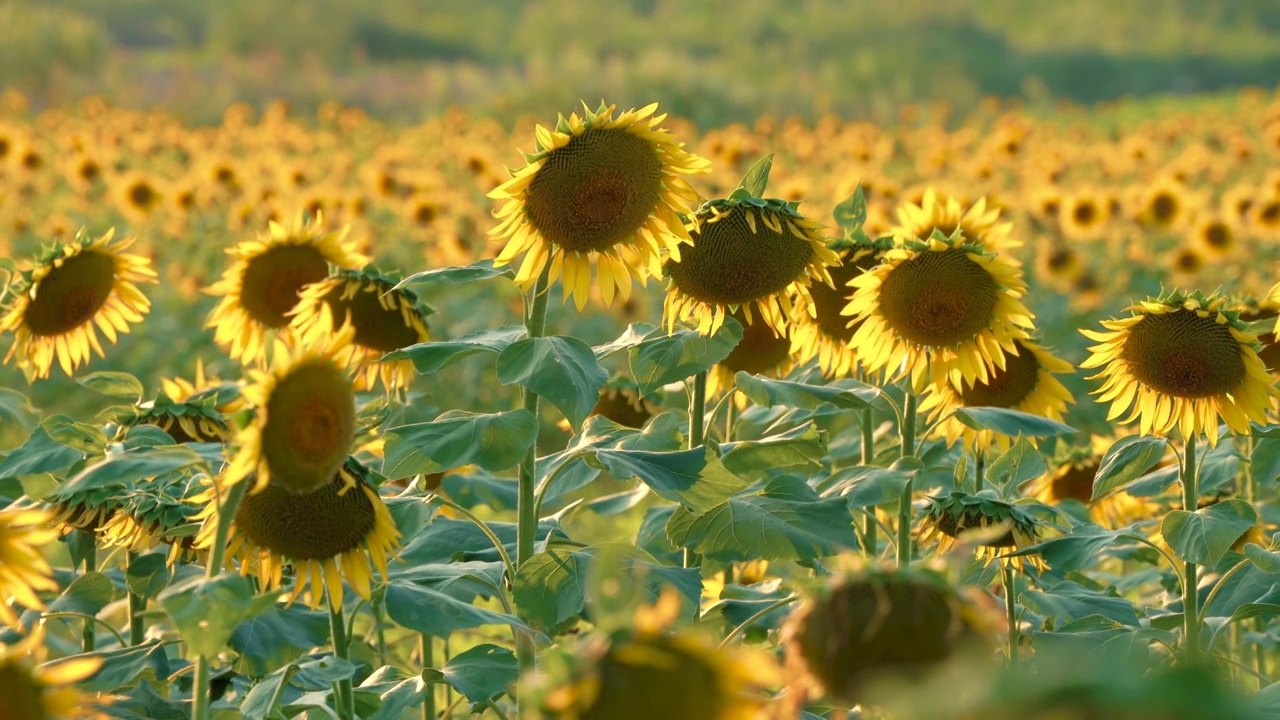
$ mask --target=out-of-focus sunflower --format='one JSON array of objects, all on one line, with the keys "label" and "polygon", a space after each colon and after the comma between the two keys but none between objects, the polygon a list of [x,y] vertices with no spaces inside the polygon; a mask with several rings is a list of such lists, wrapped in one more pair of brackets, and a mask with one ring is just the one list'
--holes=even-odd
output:
[{"label": "out-of-focus sunflower", "polygon": [[1142,188],[1135,202],[1135,217],[1142,225],[1159,230],[1170,230],[1180,225],[1188,214],[1188,200],[1185,187],[1164,178]]},{"label": "out-of-focus sunflower", "polygon": [[293,493],[308,493],[327,486],[346,460],[354,442],[356,429],[355,387],[349,373],[339,358],[353,337],[352,329],[348,326],[319,344],[302,346],[291,356],[289,349],[278,343],[271,370],[250,370],[251,384],[244,388],[243,395],[256,409],[252,422],[241,430],[236,439],[237,450],[220,480],[224,489],[253,476],[253,493],[261,492],[271,483]]},{"label": "out-of-focus sunflower", "polygon": [[1102,459],[1118,438],[1109,435],[1093,435],[1087,445],[1066,447],[1055,454],[1052,470],[1028,486],[1027,493],[1047,505],[1058,505],[1071,499],[1088,507],[1091,520],[1105,527],[1116,528],[1157,516],[1157,510],[1148,502],[1122,491],[1114,492],[1093,503],[1092,497],[1094,481]]},{"label": "out-of-focus sunflower", "polygon": [[71,686],[93,675],[103,664],[104,658],[97,656],[82,656],[48,663],[45,643],[45,627],[41,623],[22,641],[14,645],[0,645],[0,698],[3,702],[2,717],[17,720],[58,720],[74,718],[94,720],[106,720],[109,716],[99,708],[110,702],[110,697],[90,697]]},{"label": "out-of-focus sunflower", "polygon": [[[307,593],[311,608],[318,608],[326,591],[335,603],[341,598],[344,579],[359,596],[369,600],[374,567],[386,579],[388,557],[395,553],[401,536],[387,506],[371,482],[370,471],[350,456],[321,488],[307,493],[292,492],[277,483],[268,484],[261,492],[244,496],[228,536],[227,555],[239,561],[241,574],[255,573],[266,591],[282,587],[285,567],[292,567],[297,579],[289,595],[290,603]],[[194,499],[206,503],[197,518],[205,520],[195,542],[196,549],[208,549],[217,536],[217,494],[212,487]]]},{"label": "out-of-focus sunflower", "polygon": [[678,320],[696,321],[700,334],[714,334],[727,316],[740,309],[746,325],[754,322],[753,305],[761,320],[779,336],[802,315],[814,315],[809,289],[813,279],[830,285],[832,280],[826,267],[839,263],[838,255],[825,245],[820,224],[801,215],[795,202],[751,197],[744,189],[727,199],[705,201],[691,217],[689,226],[694,245],[671,257],[664,267],[669,280],[664,307],[664,324],[670,333]]},{"label": "out-of-focus sunflower", "polygon": [[1239,183],[1230,187],[1223,192],[1219,200],[1219,211],[1222,216],[1238,226],[1247,221],[1251,210],[1257,201],[1258,189],[1255,185],[1247,183]]},{"label": "out-of-focus sunflower", "polygon": [[914,387],[922,390],[930,359],[955,368],[965,384],[988,379],[992,369],[1003,368],[1004,350],[1012,352],[1014,340],[1027,338],[1033,317],[1020,300],[1027,288],[1016,267],[960,238],[944,239],[936,235],[926,242],[909,241],[886,252],[882,264],[850,281],[854,293],[843,313],[862,323],[851,341],[869,373],[885,369],[900,376],[910,373]]},{"label": "out-of-focus sunflower", "polygon": [[973,495],[961,492],[954,492],[944,497],[930,497],[925,517],[920,528],[920,546],[936,540],[939,553],[945,553],[957,542],[976,545],[976,557],[988,563],[996,560],[1021,572],[1029,565],[1043,572],[1048,566],[1038,554],[1008,556],[1008,554],[1036,544],[1039,531],[1039,521],[1022,507],[979,494]]},{"label": "out-of-focus sunflower", "polygon": [[113,180],[111,184],[116,196],[116,204],[124,215],[135,222],[147,222],[154,213],[163,207],[164,196],[158,184],[152,179],[138,172],[131,172]]},{"label": "out-of-focus sunflower", "polygon": [[895,236],[925,242],[937,231],[946,237],[954,237],[958,231],[968,243],[980,246],[993,253],[1007,252],[1022,245],[1022,240],[1010,236],[1012,224],[999,222],[1000,210],[988,207],[986,197],[979,198],[972,206],[966,207],[953,197],[940,198],[933,188],[929,188],[925,193],[920,204],[906,203],[897,208],[898,224],[891,230]]},{"label": "out-of-focus sunflower", "polygon": [[1085,191],[1068,196],[1065,200],[1058,217],[1063,234],[1072,240],[1092,240],[1098,238],[1103,232],[1110,218],[1110,208],[1106,198],[1099,193]]},{"label": "out-of-focus sunflower", "polygon": [[23,606],[32,609],[43,609],[44,605],[37,595],[37,591],[56,591],[59,585],[52,579],[52,570],[41,554],[40,548],[56,539],[59,533],[49,526],[50,513],[44,509],[27,508],[0,510],[0,622],[17,628],[18,617],[8,602],[15,600]]},{"label": "out-of-focus sunflower", "polygon": [[1101,322],[1107,332],[1080,330],[1086,337],[1100,343],[1090,348],[1091,354],[1080,367],[1103,369],[1089,379],[1103,379],[1103,385],[1095,392],[1101,402],[1112,402],[1107,420],[1113,420],[1133,408],[1122,422],[1140,421],[1141,434],[1166,435],[1177,427],[1186,439],[1205,432],[1211,445],[1217,445],[1219,417],[1233,433],[1248,433],[1250,420],[1265,424],[1273,393],[1271,379],[1256,350],[1256,336],[1246,332],[1236,312],[1225,309],[1226,299],[1217,293],[1207,296],[1198,292],[1188,295],[1176,292],[1130,305],[1131,317]]},{"label": "out-of-focus sunflower", "polygon": [[603,104],[593,113],[585,104],[583,115],[561,116],[554,129],[536,126],[536,152],[526,156],[527,164],[488,196],[505,204],[495,212],[501,223],[489,233],[508,242],[494,262],[502,266],[525,254],[514,281],[527,291],[534,286],[549,263],[549,283],[563,275],[565,294],[581,309],[589,298],[591,269],[595,265],[606,305],[612,302],[615,290],[623,300],[629,297],[633,278],[644,284],[649,277],[660,274],[662,257],[678,258],[689,236],[679,215],[689,212],[698,195],[682,176],[708,171],[710,162],[685,150],[661,124],[666,115],[655,115],[657,104],[627,111],[614,118],[616,106]]},{"label": "out-of-focus sunflower", "polygon": [[1049,240],[1037,244],[1035,268],[1037,277],[1047,285],[1057,288],[1068,286],[1080,277],[1082,270],[1082,261],[1075,245],[1055,240]]},{"label": "out-of-focus sunflower", "polygon": [[1258,231],[1267,237],[1272,238],[1280,237],[1280,193],[1273,193],[1270,197],[1259,198],[1251,213],[1252,224]]},{"label": "out-of-focus sunflower", "polygon": [[1211,257],[1218,258],[1229,256],[1236,247],[1236,235],[1232,225],[1223,219],[1214,215],[1208,215],[1197,222],[1193,231],[1192,238],[1196,246]]},{"label": "out-of-focus sunflower", "polygon": [[983,449],[994,445],[1007,446],[1009,437],[986,430],[977,430],[948,415],[960,407],[995,407],[1012,409],[1060,421],[1067,405],[1073,401],[1072,394],[1052,375],[1075,372],[1073,365],[1061,360],[1030,340],[1014,340],[1015,352],[1001,351],[1005,353],[1003,367],[993,367],[987,380],[978,380],[971,385],[964,382],[960,374],[947,364],[940,364],[934,367],[935,378],[919,407],[920,413],[928,412],[929,423],[939,423],[936,430],[944,435],[949,446],[962,437],[968,446]]},{"label": "out-of-focus sunflower", "polygon": [[1177,284],[1184,285],[1194,283],[1198,275],[1205,265],[1206,257],[1201,249],[1193,245],[1184,244],[1174,249],[1169,260],[1171,273]]},{"label": "out-of-focus sunflower", "polygon": [[384,354],[429,340],[426,316],[431,312],[411,290],[395,289],[396,280],[370,266],[360,270],[340,270],[331,277],[303,288],[296,308],[292,311],[291,332],[303,343],[319,343],[348,323],[354,330],[353,341],[337,355],[338,361],[356,373],[365,389],[372,389],[379,380],[389,390],[407,386],[415,373],[410,360],[384,363],[377,362]]},{"label": "out-of-focus sunflower", "polygon": [[312,220],[299,219],[289,228],[271,222],[268,232],[253,240],[242,242],[227,251],[235,260],[219,281],[206,290],[208,294],[222,297],[205,325],[215,329],[215,341],[228,350],[233,359],[249,364],[266,358],[267,345],[266,334],[269,330],[283,331],[289,324],[289,312],[298,304],[300,292],[306,285],[324,280],[329,274],[330,264],[343,269],[364,266],[368,259],[356,251],[355,242],[347,240],[348,228],[335,232],[324,232],[322,218],[317,216]]},{"label": "out-of-focus sunflower", "polygon": [[109,342],[116,343],[118,334],[129,332],[129,323],[141,322],[151,303],[136,286],[139,282],[155,282],[156,275],[147,257],[123,252],[132,243],[131,239],[114,240],[112,230],[95,239],[82,232],[69,243],[56,243],[36,260],[32,269],[22,271],[8,289],[13,299],[0,316],[0,332],[14,332],[14,341],[5,357],[6,363],[18,355],[18,365],[28,377],[47,378],[55,359],[68,377],[91,359],[93,351],[102,357],[104,353],[97,334],[99,329]]},{"label": "out-of-focus sunflower", "polygon": [[833,281],[832,287],[822,283],[812,284],[809,289],[813,301],[814,315],[800,315],[791,332],[791,353],[802,363],[816,356],[823,373],[829,377],[842,377],[851,374],[856,367],[857,355],[851,341],[862,322],[856,320],[852,322],[842,312],[851,300],[853,291],[848,285],[854,278],[876,266],[890,246],[887,242],[862,243],[839,241],[831,246],[839,255],[842,264],[827,268]]}]

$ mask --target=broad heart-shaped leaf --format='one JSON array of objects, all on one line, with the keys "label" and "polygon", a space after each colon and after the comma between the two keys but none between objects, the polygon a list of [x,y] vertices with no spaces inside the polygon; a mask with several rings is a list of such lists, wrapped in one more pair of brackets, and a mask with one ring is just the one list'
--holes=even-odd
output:
[{"label": "broad heart-shaped leaf", "polygon": [[[1234,443],[1226,442],[1209,449],[1199,457],[1198,484],[1199,496],[1216,494],[1218,490],[1234,482],[1238,474],[1241,458]],[[1154,497],[1163,493],[1175,484],[1180,479],[1181,469],[1178,463],[1173,462],[1147,473],[1127,486],[1126,491],[1136,497]]]},{"label": "broad heart-shaped leaf", "polygon": [[410,359],[419,373],[431,373],[446,367],[468,356],[480,353],[499,353],[509,345],[524,337],[526,333],[524,326],[510,326],[467,334],[450,340],[419,343],[384,355],[380,361],[387,362]]},{"label": "broad heart-shaped leaf", "polygon": [[443,592],[403,580],[393,580],[386,585],[385,605],[388,617],[402,627],[428,635],[444,637],[456,631],[494,624],[523,625],[517,618],[463,602]]},{"label": "broad heart-shaped leaf", "polygon": [[712,559],[728,562],[757,558],[768,560],[811,560],[858,547],[850,510],[844,498],[820,498],[810,490],[806,493],[799,492],[796,483],[781,478],[770,482],[761,494],[733,498],[700,515],[678,509],[667,526],[668,538],[677,545],[695,550]]},{"label": "broad heart-shaped leaf", "polygon": [[5,479],[45,473],[57,474],[66,470],[85,457],[85,453],[54,440],[44,428],[37,428],[23,444],[14,450],[0,462],[0,479]]},{"label": "broad heart-shaped leaf", "polygon": [[992,407],[963,407],[955,410],[952,416],[974,429],[986,429],[1008,436],[1049,437],[1076,434],[1077,430],[1060,422],[1036,415],[1012,409]]},{"label": "broad heart-shaped leaf", "polygon": [[[492,542],[481,529],[469,520],[437,516],[423,529],[406,542],[393,566],[409,566],[437,563],[447,563],[453,560],[464,561],[497,562],[501,559]],[[487,527],[502,542],[510,557],[516,557],[517,524],[513,523],[487,522]],[[540,520],[535,536],[537,543],[545,543],[550,536],[565,537],[553,520]]]},{"label": "broad heart-shaped leaf", "polygon": [[685,451],[663,452],[600,449],[595,452],[596,461],[617,480],[638,479],[646,484],[660,497],[683,505],[697,512],[708,510],[747,487],[748,482],[731,473],[708,446]]},{"label": "broad heart-shaped leaf", "polygon": [[119,692],[134,685],[143,680],[166,682],[171,671],[167,652],[168,642],[149,641],[140,645],[95,652],[89,655],[103,658],[103,664],[94,675],[75,684],[78,689],[93,692]]},{"label": "broad heart-shaped leaf", "polygon": [[113,583],[104,575],[97,572],[89,572],[75,579],[63,592],[60,596],[49,605],[48,611],[75,612],[90,615],[95,615],[114,599]]},{"label": "broad heart-shaped leaf", "polygon": [[1092,615],[1099,615],[1128,626],[1137,627],[1139,623],[1134,603],[1122,597],[1093,591],[1072,582],[1065,581],[1044,592],[1027,589],[1019,596],[1023,604],[1041,614],[1055,616],[1064,625]]},{"label": "broad heart-shaped leaf", "polygon": [[443,414],[433,421],[396,427],[387,430],[382,473],[392,479],[444,471],[472,463],[488,471],[499,471],[513,467],[521,461],[536,437],[536,419],[527,409],[494,414],[477,414],[454,411]]},{"label": "broad heart-shaped leaf", "polygon": [[0,388],[0,426],[11,427],[15,425],[21,428],[24,436],[29,434],[38,421],[40,414],[27,397],[18,391],[7,388]]},{"label": "broad heart-shaped leaf", "polygon": [[1105,549],[1124,542],[1132,542],[1134,529],[1109,530],[1091,523],[1084,523],[1073,528],[1070,533],[1062,537],[1053,538],[1009,554],[1010,556],[1033,555],[1039,554],[1053,571],[1070,572],[1092,567],[1098,560]]},{"label": "broad heart-shaped leaf", "polygon": [[1093,485],[1092,500],[1096,500],[1126,485],[1140,477],[1157,464],[1167,451],[1167,441],[1163,438],[1144,435],[1123,437],[1106,452],[1100,463]]},{"label": "broad heart-shaped leaf", "polygon": [[726,468],[738,476],[759,480],[769,476],[778,470],[790,468],[805,468],[815,470],[820,467],[827,450],[827,433],[816,429],[811,422],[781,434],[760,439],[729,443],[721,446],[721,460]]},{"label": "broad heart-shaped leaf", "polygon": [[630,323],[621,335],[613,341],[593,348],[593,351],[598,359],[602,360],[607,357],[623,350],[628,350],[644,342],[645,339],[653,335],[657,329],[652,324],[640,322],[638,323]]},{"label": "broad heart-shaped leaf", "polygon": [[609,376],[600,365],[591,347],[578,338],[565,336],[520,339],[506,348],[498,355],[496,369],[499,380],[505,385],[516,383],[533,391],[556,406],[576,430],[599,401],[599,393]]},{"label": "broad heart-shaped leaf", "polygon": [[844,233],[846,238],[855,232],[861,229],[867,216],[867,211],[865,195],[859,182],[854,191],[849,197],[837,204],[833,210],[833,218]]},{"label": "broad heart-shaped leaf", "polygon": [[998,483],[1002,487],[1016,487],[1047,472],[1047,467],[1042,455],[1025,436],[1019,438],[1009,449],[996,457],[987,469],[987,475],[993,483]]},{"label": "broad heart-shaped leaf", "polygon": [[599,557],[609,563],[607,570],[618,583],[618,593],[629,596],[641,594],[649,601],[656,600],[664,586],[672,586],[683,595],[688,607],[696,607],[702,586],[700,570],[693,568],[675,568],[662,565],[648,553],[633,545],[605,544],[578,549],[554,547],[533,556],[520,566],[512,590],[514,600],[522,616],[536,627],[544,629],[554,628],[586,610],[591,614],[596,598],[590,598],[590,605],[587,591]]},{"label": "broad heart-shaped leaf", "polygon": [[[362,715],[369,720],[400,720],[410,708],[420,706],[430,687],[429,683],[421,676],[414,676],[401,681],[381,692],[377,709],[373,714]],[[361,684],[359,688],[370,688],[370,681],[375,679],[376,674]],[[357,688],[357,697],[362,693]]]},{"label": "broad heart-shaped leaf", "polygon": [[857,466],[843,470],[832,477],[833,481],[824,490],[824,496],[842,496],[850,508],[864,508],[898,502],[908,482],[925,468],[918,458],[901,458],[888,468],[869,466]]},{"label": "broad heart-shaped leaf", "polygon": [[1243,549],[1243,553],[1256,568],[1268,574],[1280,574],[1280,553],[1269,550],[1253,543],[1246,543]]},{"label": "broad heart-shaped leaf", "polygon": [[1177,557],[1183,561],[1206,565],[1216,565],[1236,541],[1240,539],[1257,521],[1256,511],[1249,503],[1238,499],[1229,499],[1193,512],[1179,510],[1171,511],[1165,518],[1161,526],[1162,535]]},{"label": "broad heart-shaped leaf", "polygon": [[266,720],[272,716],[276,706],[284,694],[282,686],[286,686],[298,671],[297,666],[291,663],[269,674],[257,683],[246,695],[239,708],[241,714],[244,720]]},{"label": "broad heart-shaped leaf", "polygon": [[173,569],[167,564],[167,553],[160,551],[137,555],[128,562],[124,580],[128,589],[136,595],[144,599],[148,599],[154,597],[164,589],[173,577]]},{"label": "broad heart-shaped leaf", "polygon": [[398,282],[393,289],[409,289],[414,290],[435,285],[458,285],[502,276],[514,277],[514,270],[508,266],[494,268],[492,259],[485,259],[469,265],[440,268],[415,273]]},{"label": "broad heart-shaped leaf", "polygon": [[767,188],[768,181],[774,155],[773,153],[769,153],[758,160],[747,170],[736,189],[745,190],[750,197],[762,198]]},{"label": "broad heart-shaped leaf", "polygon": [[507,691],[519,677],[518,661],[512,651],[492,644],[484,643],[473,647],[453,657],[439,670],[431,668],[424,670],[423,677],[431,682],[443,682],[453,687],[473,703],[483,702]]},{"label": "broad heart-shaped leaf", "polygon": [[93,455],[102,453],[107,443],[103,430],[96,425],[80,422],[67,417],[58,415],[50,417],[40,424],[45,429],[52,439],[64,445],[77,449],[86,454]]},{"label": "broad heart-shaped leaf", "polygon": [[255,595],[253,586],[248,579],[237,574],[224,573],[214,578],[199,577],[171,586],[156,598],[171,619],[191,653],[212,658],[224,648],[237,626],[269,609],[279,594]]},{"label": "broad heart-shaped leaf", "polygon": [[139,400],[144,394],[144,389],[141,382],[133,375],[121,372],[102,371],[93,373],[76,379],[77,384],[108,396],[129,399],[135,401]]},{"label": "broad heart-shaped leaf", "polygon": [[88,467],[66,482],[59,490],[60,495],[85,492],[97,489],[115,487],[127,487],[144,480],[187,468],[200,467],[207,469],[204,458],[186,445],[165,445],[167,446],[133,448],[120,453],[115,453]]},{"label": "broad heart-shaped leaf", "polygon": [[764,407],[780,405],[812,411],[826,402],[840,409],[864,409],[883,405],[882,392],[879,388],[847,379],[837,381],[828,385],[814,385],[800,382],[767,378],[740,371],[735,376],[735,383],[738,389],[754,402]]},{"label": "broad heart-shaped leaf", "polygon": [[238,654],[234,664],[235,671],[253,677],[260,677],[272,673],[299,658],[303,653],[328,643],[330,629],[327,614],[309,610],[300,602],[286,608],[277,604],[261,614],[242,623],[236,627],[227,644]]},{"label": "broad heart-shaped leaf", "polygon": [[629,352],[629,360],[632,373],[638,383],[640,396],[647,396],[664,385],[683,380],[700,372],[707,370],[727,357],[742,339],[743,328],[734,318],[726,318],[723,326],[710,336],[701,335],[695,330],[676,330],[671,336],[660,330],[655,331],[641,343],[631,348]]}]

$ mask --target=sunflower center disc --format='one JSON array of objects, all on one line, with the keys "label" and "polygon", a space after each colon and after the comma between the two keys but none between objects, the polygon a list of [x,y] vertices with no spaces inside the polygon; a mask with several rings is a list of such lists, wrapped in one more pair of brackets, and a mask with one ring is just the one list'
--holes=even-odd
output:
[{"label": "sunflower center disc", "polygon": [[285,315],[298,303],[298,292],[307,284],[322,280],[328,275],[328,263],[319,249],[309,245],[276,245],[249,260],[242,276],[241,303],[251,318],[270,328],[282,328],[288,324],[289,318]]},{"label": "sunflower center disc", "polygon": [[628,239],[644,224],[659,205],[663,166],[649,141],[621,129],[590,129],[547,155],[528,187],[525,202],[528,220],[547,240],[565,249],[581,253],[606,250]]},{"label": "sunflower center disc", "polygon": [[375,509],[372,502],[359,485],[339,494],[345,484],[336,473],[329,484],[316,491],[305,494],[292,493],[272,482],[261,493],[245,495],[236,517],[236,527],[256,544],[284,557],[296,560],[325,560],[359,548],[375,527]]},{"label": "sunflower center disc", "polygon": [[155,194],[151,186],[145,183],[137,183],[130,188],[129,193],[129,198],[132,204],[141,209],[147,209],[155,202]]},{"label": "sunflower center disc", "polygon": [[1225,248],[1230,245],[1230,236],[1226,227],[1220,223],[1213,223],[1206,228],[1205,233],[1205,239],[1208,245],[1215,248]]},{"label": "sunflower center disc", "polygon": [[1082,225],[1086,225],[1091,224],[1096,214],[1096,210],[1092,203],[1084,202],[1077,205],[1073,211],[1073,215],[1076,222]]},{"label": "sunflower center disc", "polygon": [[354,341],[357,345],[384,353],[400,349],[418,342],[418,336],[413,327],[406,325],[399,307],[388,309],[379,302],[380,289],[368,290],[362,288],[349,298],[341,299],[345,288],[340,285],[327,293],[324,300],[331,308],[335,324],[340,326],[349,311],[355,331]]},{"label": "sunflower center disc", "polygon": [[926,251],[899,264],[881,281],[880,308],[889,325],[906,340],[924,346],[949,346],[972,339],[988,326],[998,299],[998,287],[989,272],[970,258],[965,250],[957,248],[938,252]]},{"label": "sunflower center disc", "polygon": [[790,355],[790,341],[786,336],[778,337],[769,326],[757,317],[754,323],[748,324],[740,311],[731,314],[743,327],[743,338],[739,343],[720,364],[734,373],[741,371],[756,374],[772,371],[782,364]]},{"label": "sunflower center disc", "polygon": [[116,270],[115,259],[110,255],[90,250],[82,252],[65,260],[61,267],[55,268],[37,284],[35,297],[29,304],[24,315],[24,322],[34,335],[47,337],[61,335],[89,322],[106,303],[114,287]]},{"label": "sunflower center disc", "polygon": [[1154,198],[1151,206],[1153,219],[1162,224],[1170,222],[1176,214],[1178,208],[1177,204],[1177,200],[1168,194],[1163,193]]},{"label": "sunflower center disc", "polygon": [[990,370],[989,382],[975,381],[974,386],[958,388],[960,397],[967,407],[988,407],[1011,408],[1022,402],[1036,389],[1039,375],[1039,361],[1032,352],[1018,343],[1019,355],[1005,354],[1005,370],[994,367]]},{"label": "sunflower center disc", "polygon": [[1098,469],[1098,461],[1095,459],[1073,465],[1052,479],[1052,492],[1054,499],[1074,499],[1084,504],[1089,504],[1092,498],[1093,483]]},{"label": "sunflower center disc", "polygon": [[[681,247],[681,262],[667,264],[669,275],[678,288],[696,300],[706,303],[738,305],[758,300],[781,292],[791,283],[799,279],[812,258],[814,252],[808,241],[795,236],[786,227],[787,218],[771,211],[733,206],[726,216],[717,221],[702,224],[701,231],[691,231],[694,247]],[[772,214],[782,225],[782,232],[774,232],[760,217],[767,213]],[[752,232],[746,218],[746,212],[754,212],[756,232]]]},{"label": "sunflower center disc", "polygon": [[1129,330],[1120,356],[1127,362],[1129,371],[1141,382],[1162,394],[1183,398],[1205,398],[1233,392],[1246,377],[1241,344],[1232,335],[1228,325],[1217,323],[1212,317],[1201,318],[1194,311],[1180,309],[1170,313],[1147,315]]},{"label": "sunflower center disc", "polygon": [[278,381],[267,402],[267,420],[262,432],[262,452],[269,468],[271,485],[279,485],[295,494],[312,492],[331,480],[345,462],[355,435],[355,406],[353,384],[344,372],[327,361],[298,366]]},{"label": "sunflower center disc", "polygon": [[0,698],[4,698],[4,709],[0,713],[0,717],[9,718],[43,718],[47,717],[41,697],[42,689],[24,669],[16,664],[6,664],[0,667]]},{"label": "sunflower center disc", "polygon": [[853,337],[861,323],[856,323],[849,328],[850,317],[840,314],[853,295],[853,290],[847,286],[848,282],[879,263],[880,257],[879,252],[873,252],[850,262],[846,257],[844,265],[828,268],[835,287],[830,287],[822,283],[812,283],[809,289],[816,312],[815,322],[824,335],[847,343]]},{"label": "sunflower center disc", "polygon": [[599,690],[593,703],[581,715],[582,720],[646,720],[657,717],[667,720],[698,720],[724,717],[728,698],[724,689],[727,680],[722,676],[727,669],[721,669],[664,639],[656,639],[643,642],[625,644],[611,650],[600,662]]}]

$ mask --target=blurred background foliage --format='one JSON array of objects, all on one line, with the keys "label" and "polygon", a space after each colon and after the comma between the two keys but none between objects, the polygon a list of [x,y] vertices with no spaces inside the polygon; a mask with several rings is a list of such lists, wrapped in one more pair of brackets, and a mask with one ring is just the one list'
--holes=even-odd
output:
[{"label": "blurred background foliage", "polygon": [[553,113],[586,98],[605,96],[626,106],[662,96],[666,109],[707,126],[749,120],[763,113],[812,118],[826,112],[887,122],[907,103],[943,101],[964,115],[986,96],[1023,97],[1032,105],[1065,99],[1087,104],[1127,96],[1224,91],[1247,85],[1271,86],[1280,75],[1280,4],[1272,0],[1076,0],[1070,3],[1017,0],[705,0],[616,0],[602,4],[553,0],[463,2],[420,0],[7,0],[0,4],[0,79],[46,108],[97,93],[125,107],[164,106],[194,123],[216,122],[226,106],[237,99],[260,105],[284,97],[302,112],[335,98],[388,120],[416,121],[454,105],[496,115]]}]

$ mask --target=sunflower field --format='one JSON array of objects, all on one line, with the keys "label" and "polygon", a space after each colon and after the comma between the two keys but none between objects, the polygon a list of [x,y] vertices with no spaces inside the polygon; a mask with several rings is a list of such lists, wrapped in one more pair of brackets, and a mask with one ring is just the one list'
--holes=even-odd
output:
[{"label": "sunflower field", "polygon": [[1280,718],[1280,191],[1280,91],[1250,89],[1214,105],[1137,116],[1072,108],[1047,116],[990,100],[961,118],[941,106],[906,106],[893,124],[774,117],[707,127],[648,106],[591,103],[511,124],[455,109],[416,125],[389,124],[333,101],[310,113],[232,103],[216,125],[192,125],[163,110],[135,112],[95,98],[38,112],[16,91],[0,102],[0,718],[317,718],[814,719],[969,720]]}]

